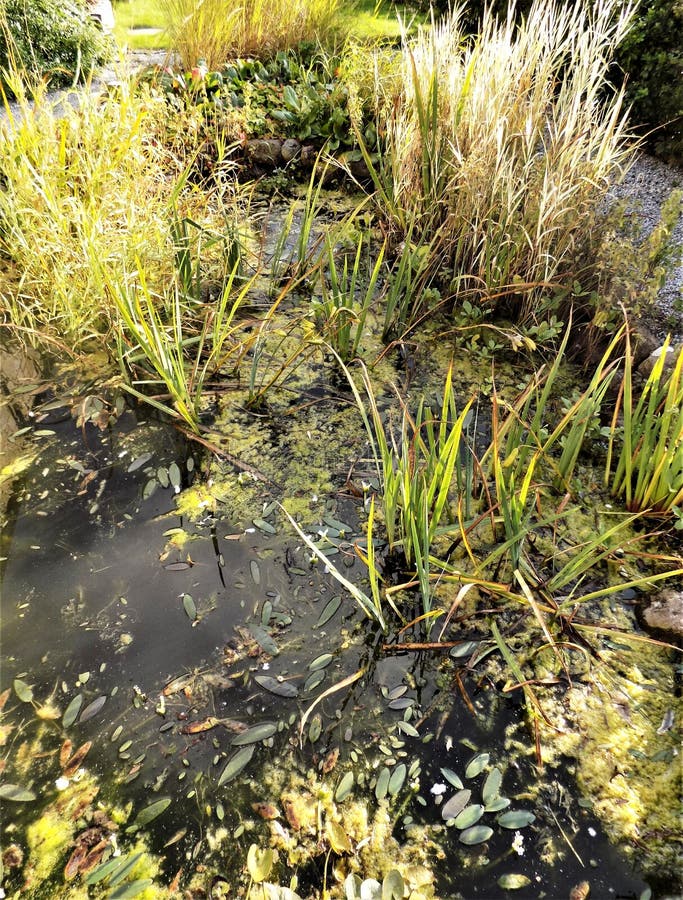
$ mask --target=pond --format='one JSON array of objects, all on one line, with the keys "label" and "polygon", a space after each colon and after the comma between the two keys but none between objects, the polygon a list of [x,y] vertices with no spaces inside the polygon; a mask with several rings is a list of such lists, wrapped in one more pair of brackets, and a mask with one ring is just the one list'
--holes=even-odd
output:
[{"label": "pond", "polygon": [[[34,897],[397,897],[644,898],[668,887],[640,874],[638,864],[610,841],[595,800],[577,784],[577,760],[558,744],[541,766],[523,690],[501,690],[500,659],[481,618],[459,616],[438,647],[438,628],[392,625],[386,634],[368,620],[320,556],[353,583],[366,585],[364,524],[376,477],[353,399],[343,379],[309,361],[269,398],[271,415],[254,414],[232,398],[214,409],[213,442],[226,438],[218,457],[163,422],[70,385],[28,376],[18,387],[33,398],[33,409],[9,437],[25,463],[11,482],[2,537],[3,708],[4,889]],[[541,742],[553,747],[553,732],[576,728],[563,703],[565,686],[547,688],[548,727]],[[434,346],[413,375],[415,393],[433,391],[442,363]],[[669,768],[676,750],[671,729],[662,730],[660,746],[642,748]],[[619,666],[595,664],[614,698]],[[318,554],[292,528],[280,501],[303,526]],[[399,355],[383,372],[397,382],[406,376]],[[664,671],[673,672],[670,651],[652,648]],[[621,645],[621,664],[626,672],[629,645]]]}]

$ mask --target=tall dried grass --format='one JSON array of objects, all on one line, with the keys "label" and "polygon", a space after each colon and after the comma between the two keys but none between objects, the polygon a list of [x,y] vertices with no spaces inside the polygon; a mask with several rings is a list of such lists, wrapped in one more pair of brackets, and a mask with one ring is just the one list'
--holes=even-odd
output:
[{"label": "tall dried grass", "polygon": [[515,311],[521,319],[530,316],[543,289],[571,277],[572,259],[587,237],[587,213],[600,201],[610,180],[629,164],[632,155],[622,93],[610,91],[605,78],[615,48],[627,32],[634,7],[611,0],[600,0],[590,7],[581,0],[567,6],[551,0],[536,0],[523,24],[515,26],[512,11],[506,22],[498,22],[488,10],[479,35],[469,39],[461,29],[462,5],[410,41],[404,33],[401,92],[394,98],[393,113],[387,127],[387,157],[374,172],[386,213],[397,231],[440,235],[433,252],[434,263],[450,281],[451,289],[478,292],[483,300],[513,294]]}]

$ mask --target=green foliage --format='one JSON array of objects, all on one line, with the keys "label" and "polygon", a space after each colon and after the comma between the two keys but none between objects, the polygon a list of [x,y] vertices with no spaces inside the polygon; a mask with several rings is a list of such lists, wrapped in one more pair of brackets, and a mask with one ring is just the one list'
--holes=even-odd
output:
[{"label": "green foliage", "polygon": [[683,0],[641,0],[633,27],[618,49],[615,59],[621,71],[613,76],[617,81],[623,72],[626,77],[626,102],[632,104],[631,121],[651,133],[649,141],[658,155],[683,163]]},{"label": "green foliage", "polygon": [[106,60],[111,53],[111,45],[89,14],[85,2],[80,0],[3,0],[0,6],[0,66],[3,71],[22,70],[36,80],[46,78],[52,86],[60,86],[81,79]]}]

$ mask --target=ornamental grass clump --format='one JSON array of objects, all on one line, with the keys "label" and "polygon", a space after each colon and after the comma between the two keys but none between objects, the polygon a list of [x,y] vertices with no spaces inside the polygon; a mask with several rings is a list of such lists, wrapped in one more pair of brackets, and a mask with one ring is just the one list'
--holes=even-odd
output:
[{"label": "ornamental grass clump", "polygon": [[536,0],[525,20],[517,27],[513,13],[502,23],[489,11],[484,14],[479,35],[468,39],[461,26],[464,6],[457,7],[412,40],[403,34],[402,89],[397,93],[386,129],[386,157],[376,165],[365,152],[384,216],[402,239],[410,232],[438,237],[432,248],[432,266],[453,294],[463,290],[491,308],[504,303],[517,319],[530,319],[549,292],[571,278],[575,252],[589,241],[587,215],[603,197],[608,184],[632,159],[622,92],[610,90],[605,79],[615,47],[627,32],[633,8],[610,0],[600,0],[589,8],[580,0],[571,5]]},{"label": "ornamental grass clump", "polygon": [[102,99],[85,92],[57,104],[41,89],[29,97],[15,81],[19,99],[18,113],[8,107],[1,125],[0,166],[0,251],[6,262],[0,289],[3,324],[22,340],[32,344],[56,342],[71,354],[108,332],[112,319],[101,274],[108,266],[132,268],[136,258],[144,260],[148,270],[172,269],[172,250],[168,242],[167,204],[171,188],[168,156],[152,137],[161,102],[134,92],[130,83],[123,81],[113,96]]},{"label": "ornamental grass clump", "polygon": [[168,28],[172,47],[179,55],[183,68],[190,69],[202,59],[210,69],[217,68],[231,58],[252,56],[265,57],[305,41],[311,41],[323,36],[330,31],[340,6],[340,0],[269,0],[252,0],[227,8],[223,0],[162,0],[169,24]]}]

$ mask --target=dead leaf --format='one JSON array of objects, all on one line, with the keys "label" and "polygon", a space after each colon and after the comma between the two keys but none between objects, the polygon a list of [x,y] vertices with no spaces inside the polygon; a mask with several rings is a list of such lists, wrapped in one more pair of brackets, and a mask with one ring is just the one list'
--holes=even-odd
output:
[{"label": "dead leaf", "polygon": [[70,777],[74,775],[80,767],[87,754],[92,746],[92,742],[90,740],[79,747],[79,748],[68,761],[63,769],[63,773],[66,777]]}]

